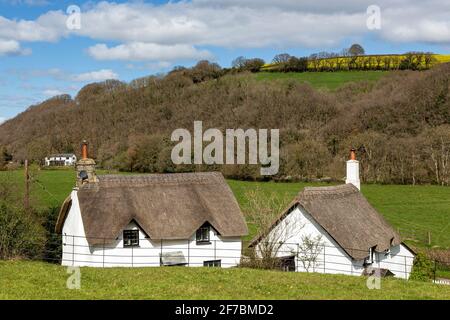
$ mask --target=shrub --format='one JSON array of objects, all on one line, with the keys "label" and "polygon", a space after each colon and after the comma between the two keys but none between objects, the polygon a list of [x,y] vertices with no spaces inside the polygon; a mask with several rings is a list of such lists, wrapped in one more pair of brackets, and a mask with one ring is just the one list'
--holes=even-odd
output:
[{"label": "shrub", "polygon": [[254,251],[252,251],[249,256],[242,258],[240,262],[239,267],[244,268],[260,269],[269,270],[279,270],[282,268],[282,264],[280,259],[276,257],[268,257],[268,256],[260,258],[257,257]]},{"label": "shrub", "polygon": [[55,234],[55,228],[57,220],[59,213],[59,208],[53,207],[55,208],[50,208],[44,211],[40,214],[44,220],[44,225],[46,235],[45,248],[43,253],[42,258],[46,261],[54,263],[60,263],[62,255],[62,238],[60,234]]},{"label": "shrub", "polygon": [[6,203],[5,201],[0,201],[0,259],[27,258],[31,258],[40,257],[43,251],[45,240],[45,234],[44,230],[35,217],[34,213],[26,212],[22,209]]},{"label": "shrub", "polygon": [[418,253],[414,261],[413,268],[410,276],[410,280],[427,281],[433,278],[434,276],[434,268],[433,263],[426,255],[422,253]]}]

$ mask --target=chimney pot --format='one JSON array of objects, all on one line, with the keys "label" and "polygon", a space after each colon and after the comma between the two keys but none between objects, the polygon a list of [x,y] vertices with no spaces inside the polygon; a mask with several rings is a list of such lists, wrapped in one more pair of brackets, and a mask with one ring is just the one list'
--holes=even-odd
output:
[{"label": "chimney pot", "polygon": [[88,145],[86,140],[84,140],[82,144],[82,159],[87,159],[88,157]]},{"label": "chimney pot", "polygon": [[356,151],[353,147],[350,151],[350,160],[356,160]]},{"label": "chimney pot", "polygon": [[346,165],[347,169],[346,176],[346,183],[350,183],[352,184],[359,189],[360,189],[359,165],[359,161],[356,160],[356,151],[353,147],[350,151],[350,158],[347,162]]},{"label": "chimney pot", "polygon": [[88,158],[88,144],[86,140],[83,140],[82,145],[82,158],[78,161],[76,165],[77,179],[77,187],[81,187],[84,183],[94,183],[98,182],[98,180],[95,171],[95,166],[96,164],[94,160]]}]

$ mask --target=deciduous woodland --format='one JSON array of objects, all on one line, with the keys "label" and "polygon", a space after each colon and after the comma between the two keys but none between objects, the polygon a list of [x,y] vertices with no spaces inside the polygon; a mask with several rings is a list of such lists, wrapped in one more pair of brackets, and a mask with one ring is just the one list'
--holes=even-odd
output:
[{"label": "deciduous woodland", "polygon": [[271,179],[287,180],[342,179],[345,174],[343,164],[351,147],[357,148],[361,166],[361,179],[365,182],[413,184],[417,183],[450,184],[450,64],[443,64],[426,71],[393,71],[374,83],[364,82],[347,84],[334,91],[318,90],[307,84],[296,81],[257,81],[252,74],[226,72],[216,65],[204,61],[189,69],[176,69],[164,77],[151,77],[135,80],[128,84],[117,81],[109,81],[87,85],[73,99],[69,96],[58,96],[34,106],[0,126],[1,165],[5,166],[9,157],[18,162],[29,159],[40,163],[49,153],[78,152],[80,143],[84,139],[89,140],[91,154],[102,168],[138,172],[170,172],[204,170],[219,170],[229,177],[244,179],[259,179],[259,165],[228,165],[221,166],[189,165],[175,166],[169,157],[174,143],[170,141],[171,132],[179,127],[193,130],[193,121],[202,121],[205,127],[223,130],[230,128],[266,128],[280,129],[280,172]]}]

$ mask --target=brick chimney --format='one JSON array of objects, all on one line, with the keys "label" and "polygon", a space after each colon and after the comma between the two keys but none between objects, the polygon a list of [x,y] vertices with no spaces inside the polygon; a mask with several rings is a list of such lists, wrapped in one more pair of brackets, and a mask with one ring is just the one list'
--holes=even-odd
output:
[{"label": "brick chimney", "polygon": [[346,163],[346,183],[350,183],[352,184],[360,190],[360,186],[359,167],[359,162],[356,158],[356,150],[352,148],[350,151],[350,158]]},{"label": "brick chimney", "polygon": [[88,143],[84,140],[81,147],[81,153],[82,155],[80,160],[76,163],[77,181],[77,187],[81,187],[83,184],[90,183],[96,183],[98,180],[95,171],[96,162],[88,157]]}]

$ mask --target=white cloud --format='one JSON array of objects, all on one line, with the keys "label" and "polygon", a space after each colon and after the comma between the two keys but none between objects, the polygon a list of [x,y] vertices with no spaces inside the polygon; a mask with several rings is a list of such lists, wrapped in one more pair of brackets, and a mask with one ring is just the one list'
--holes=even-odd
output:
[{"label": "white cloud", "polygon": [[32,52],[31,51],[30,49],[22,49],[20,44],[18,41],[12,40],[4,40],[0,39],[0,56],[3,55],[26,55]]},{"label": "white cloud", "polygon": [[[94,39],[119,41],[125,43],[140,42],[163,45],[184,44],[194,46],[222,46],[234,48],[277,46],[285,47],[292,46],[302,46],[315,47],[336,45],[343,39],[354,36],[363,36],[370,33],[366,25],[367,7],[372,4],[373,0],[346,0],[333,2],[322,0],[313,1],[283,0],[279,1],[259,0],[195,0],[191,2],[180,1],[157,6],[143,3],[114,3],[102,2],[82,14],[82,27],[77,33]],[[379,36],[390,41],[414,41],[450,43],[450,4],[435,0],[409,1],[403,0],[379,0],[375,3],[381,8],[383,24]],[[408,34],[403,34],[397,30],[409,30]]]},{"label": "white cloud", "polygon": [[113,47],[108,47],[104,44],[98,44],[89,48],[88,53],[97,60],[128,60],[132,61],[141,60],[160,60],[171,61],[181,59],[187,59],[194,60],[211,58],[212,54],[205,50],[198,50],[192,46],[183,44],[167,45],[161,45],[152,43],[132,42],[134,43],[123,44]]},{"label": "white cloud", "polygon": [[102,81],[112,79],[118,79],[119,75],[110,69],[104,69],[82,73],[76,74],[64,71],[58,68],[50,68],[52,69],[38,70],[9,69],[8,72],[16,75],[22,80],[26,81],[30,78],[50,78],[61,81],[79,82]]},{"label": "white cloud", "polygon": [[68,30],[66,27],[65,22],[67,18],[62,11],[50,11],[38,17],[36,20],[16,20],[10,19],[0,16],[0,38],[22,41],[34,42],[38,41],[53,42],[57,41],[62,37],[68,34]]},{"label": "white cloud", "polygon": [[4,0],[1,2],[5,2],[14,5],[20,5],[37,6],[42,6],[47,5],[50,3],[46,0]]},{"label": "white cloud", "polygon": [[8,118],[2,117],[0,117],[0,125],[6,121],[7,119]]},{"label": "white cloud", "polygon": [[153,62],[141,63],[137,64],[131,63],[126,64],[126,68],[132,70],[141,70],[157,72],[158,71],[162,71],[167,69],[173,65],[173,63],[166,61],[156,61],[158,62]]},{"label": "white cloud", "polygon": [[43,94],[46,96],[52,97],[55,96],[64,94],[65,93],[57,89],[46,89],[48,90],[44,90]]},{"label": "white cloud", "polygon": [[[375,32],[366,28],[366,10],[369,5],[373,4],[373,0],[344,0],[331,2],[327,0],[308,1],[304,0],[206,0],[194,0],[173,2],[157,5],[139,1],[130,3],[116,3],[103,1],[97,4],[91,3],[81,11],[81,30],[67,30],[66,25],[67,16],[63,10],[47,12],[35,20],[17,20],[0,17],[0,39],[7,41],[25,42],[36,41],[57,41],[63,37],[72,36],[82,36],[101,42],[87,50],[95,59],[108,60],[127,60],[170,61],[178,59],[197,59],[211,56],[205,47],[249,48],[274,47],[278,48],[301,47],[321,48],[336,47],[349,38],[363,38],[368,35],[378,37],[387,42],[434,43],[444,45],[450,45],[450,2],[439,0],[377,0],[376,4],[381,8],[382,29]],[[105,44],[111,41],[119,43],[113,46]]]},{"label": "white cloud", "polygon": [[69,78],[73,81],[81,82],[98,81],[102,81],[112,79],[117,79],[119,78],[118,74],[109,69],[102,69],[102,70],[83,73],[75,75],[73,75]]}]

